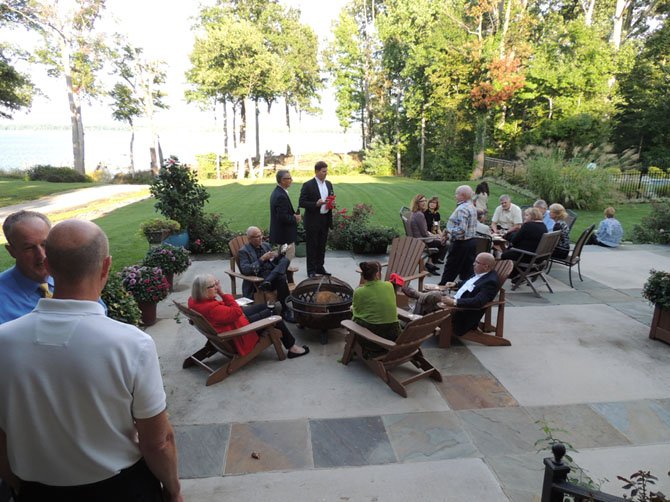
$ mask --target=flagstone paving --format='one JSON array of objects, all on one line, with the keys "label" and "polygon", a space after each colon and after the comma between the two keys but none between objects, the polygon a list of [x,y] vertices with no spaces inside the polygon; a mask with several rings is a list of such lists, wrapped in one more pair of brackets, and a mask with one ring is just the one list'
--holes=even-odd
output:
[{"label": "flagstone paving", "polygon": [[[279,362],[269,349],[252,363],[215,386],[204,386],[206,374],[198,368],[181,369],[181,362],[205,342],[186,322],[175,323],[175,310],[168,300],[159,305],[160,322],[148,329],[158,346],[172,421],[176,431],[185,500],[396,501],[528,501],[539,500],[543,474],[542,457],[549,456],[542,427],[547,423],[553,435],[580,451],[573,456],[594,480],[604,480],[604,489],[622,495],[616,475],[627,476],[641,468],[651,469],[659,478],[657,488],[670,493],[670,357],[670,346],[647,338],[652,309],[639,293],[651,267],[670,271],[670,247],[628,245],[614,251],[588,246],[583,255],[582,283],[573,269],[574,290],[569,287],[567,268],[555,265],[550,281],[555,294],[540,286],[541,298],[535,298],[526,287],[507,294],[505,330],[512,347],[487,347],[456,341],[450,349],[438,349],[435,339],[425,343],[424,354],[443,373],[443,383],[425,379],[410,385],[406,400],[394,393],[356,358],[346,367],[339,363],[344,344],[343,330],[332,330],[328,345],[319,345],[319,331],[290,326],[300,344],[310,344],[310,356]],[[195,273],[214,273],[228,287],[228,260],[198,260],[178,281],[172,299],[185,300]],[[352,285],[357,284],[356,264],[366,258],[329,252],[325,267]],[[298,281],[305,278],[304,259],[296,259]]]}]

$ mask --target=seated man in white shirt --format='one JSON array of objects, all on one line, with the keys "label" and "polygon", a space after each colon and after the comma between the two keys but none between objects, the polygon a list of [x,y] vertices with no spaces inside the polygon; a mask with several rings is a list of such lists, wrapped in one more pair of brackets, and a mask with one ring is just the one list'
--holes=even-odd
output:
[{"label": "seated man in white shirt", "polygon": [[455,336],[461,336],[475,328],[486,311],[481,308],[494,299],[499,289],[499,279],[495,269],[495,257],[489,253],[479,253],[476,258],[474,264],[474,275],[467,280],[459,284],[447,283],[448,287],[459,288],[453,297],[445,297],[442,302],[447,306],[468,309],[454,311],[451,317]]},{"label": "seated man in white shirt", "polygon": [[495,210],[492,220],[491,229],[492,227],[493,232],[505,234],[512,232],[516,232],[521,226],[523,221],[521,209],[516,205],[512,203],[509,195],[504,194],[499,197],[500,204]]}]

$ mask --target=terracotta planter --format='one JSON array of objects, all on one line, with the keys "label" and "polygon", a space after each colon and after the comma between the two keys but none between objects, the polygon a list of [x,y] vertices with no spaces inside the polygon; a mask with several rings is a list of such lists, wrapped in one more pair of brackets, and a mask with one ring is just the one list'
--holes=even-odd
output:
[{"label": "terracotta planter", "polygon": [[157,322],[157,303],[137,302],[141,312],[141,319],[144,326],[151,326]]},{"label": "terracotta planter", "polygon": [[663,309],[656,304],[650,330],[649,338],[660,340],[666,343],[670,344],[670,309]]},{"label": "terracotta planter", "polygon": [[173,286],[174,274],[173,272],[169,272],[164,274],[167,281],[169,285],[169,291],[172,292],[173,292]]}]

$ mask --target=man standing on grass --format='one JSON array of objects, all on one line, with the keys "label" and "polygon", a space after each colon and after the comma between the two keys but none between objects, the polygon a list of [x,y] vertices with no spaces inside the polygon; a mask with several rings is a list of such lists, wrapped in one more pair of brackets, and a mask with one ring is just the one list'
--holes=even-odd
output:
[{"label": "man standing on grass", "polygon": [[32,211],[19,211],[8,215],[3,224],[3,232],[7,242],[5,248],[15,261],[15,265],[0,274],[0,324],[4,323],[22,316],[32,311],[42,297],[51,297],[53,289],[53,280],[49,275],[45,266],[45,243],[51,227],[51,222],[44,214]]},{"label": "man standing on grass", "polygon": [[300,195],[299,206],[305,208],[305,216],[304,223],[306,235],[307,269],[308,276],[312,277],[318,274],[329,275],[324,267],[326,246],[329,228],[332,228],[334,201],[335,196],[332,184],[326,180],[328,165],[323,161],[318,161],[315,165],[315,177],[303,184]]},{"label": "man standing on grass", "polygon": [[292,183],[292,178],[291,174],[288,170],[280,169],[276,175],[277,185],[273,191],[270,198],[270,241],[273,245],[290,244],[295,243],[297,238],[297,227],[302,218],[299,213],[295,211],[289,195],[288,190]]},{"label": "man standing on grass", "polygon": [[0,436],[0,475],[18,493],[20,502],[52,500],[85,501],[181,501],[174,433],[167,417],[165,394],[155,345],[151,337],[135,327],[109,319],[97,301],[108,278],[111,262],[107,237],[96,224],[82,220],[67,220],[55,227],[47,237],[45,266],[54,278],[53,298],[41,298],[33,312],[0,326]]}]

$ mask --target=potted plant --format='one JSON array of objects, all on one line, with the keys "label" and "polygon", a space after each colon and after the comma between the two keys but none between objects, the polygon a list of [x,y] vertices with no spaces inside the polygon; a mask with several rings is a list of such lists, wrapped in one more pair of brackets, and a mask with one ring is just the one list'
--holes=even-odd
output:
[{"label": "potted plant", "polygon": [[148,267],[159,267],[165,275],[172,291],[173,287],[173,278],[174,274],[178,274],[186,271],[191,264],[189,256],[190,252],[184,248],[175,246],[164,243],[149,249],[141,265]]},{"label": "potted plant", "polygon": [[376,226],[359,226],[355,225],[350,228],[350,234],[352,249],[355,254],[386,254],[388,246],[397,235],[396,230],[390,227]]},{"label": "potted plant", "polygon": [[187,166],[180,163],[177,157],[171,156],[162,166],[156,179],[150,188],[150,192],[156,199],[155,208],[167,218],[180,222],[182,232],[177,239],[176,235],[170,237],[170,244],[186,247],[188,243],[188,229],[190,225],[203,217],[205,203],[209,199],[209,195],[203,186],[198,182],[196,173]]},{"label": "potted plant", "polygon": [[655,308],[650,331],[650,338],[660,340],[670,344],[670,273],[662,271],[658,271],[651,269],[649,278],[644,285],[642,295],[656,306]]},{"label": "potted plant", "polygon": [[111,274],[101,294],[101,297],[107,307],[107,316],[112,319],[128,324],[137,326],[140,324],[141,312],[135,299],[123,286],[121,277],[119,273]]},{"label": "potted plant", "polygon": [[169,290],[169,285],[165,276],[159,267],[150,267],[135,265],[124,268],[121,272],[122,283],[125,289],[135,298],[142,313],[142,321],[145,326],[153,325],[156,321],[156,307],[157,303],[167,297]]},{"label": "potted plant", "polygon": [[150,244],[159,244],[169,236],[177,233],[180,231],[181,227],[180,223],[171,219],[155,218],[143,222],[140,226],[140,230]]}]

